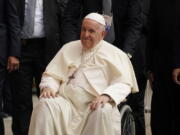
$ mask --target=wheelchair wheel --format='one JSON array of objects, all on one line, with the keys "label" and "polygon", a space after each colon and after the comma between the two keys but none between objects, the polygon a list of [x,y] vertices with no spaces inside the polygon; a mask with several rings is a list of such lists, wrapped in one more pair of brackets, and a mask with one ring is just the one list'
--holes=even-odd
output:
[{"label": "wheelchair wheel", "polygon": [[131,108],[127,105],[123,105],[120,107],[120,111],[119,109],[122,118],[121,119],[121,135],[135,135],[135,123]]}]

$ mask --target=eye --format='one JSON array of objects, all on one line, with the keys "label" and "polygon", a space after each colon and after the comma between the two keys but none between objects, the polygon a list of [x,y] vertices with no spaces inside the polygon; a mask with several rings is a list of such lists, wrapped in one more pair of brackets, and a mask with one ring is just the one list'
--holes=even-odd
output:
[{"label": "eye", "polygon": [[92,29],[89,30],[90,33],[94,33],[96,31]]}]

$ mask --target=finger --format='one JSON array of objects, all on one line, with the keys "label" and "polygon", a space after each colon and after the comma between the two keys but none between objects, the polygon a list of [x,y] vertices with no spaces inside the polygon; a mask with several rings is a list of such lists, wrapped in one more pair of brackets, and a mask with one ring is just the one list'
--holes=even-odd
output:
[{"label": "finger", "polygon": [[97,102],[92,102],[90,106],[90,109],[93,110],[95,109],[96,103]]},{"label": "finger", "polygon": [[180,85],[180,77],[178,75],[175,80],[174,80],[176,84]]},{"label": "finger", "polygon": [[20,64],[19,63],[15,63],[15,65],[18,69]]},{"label": "finger", "polygon": [[99,101],[95,101],[97,102],[93,102],[91,108],[91,110],[96,110],[99,106],[100,104],[101,106],[101,102]]},{"label": "finger", "polygon": [[94,106],[93,108],[94,104],[95,103],[91,103],[90,106],[90,110],[93,110]]},{"label": "finger", "polygon": [[97,102],[99,101],[99,98],[98,97],[96,98],[91,102],[90,106],[90,110],[94,110]]},{"label": "finger", "polygon": [[89,107],[90,109],[91,111],[92,109],[92,102]]},{"label": "finger", "polygon": [[9,70],[7,71],[12,72],[13,71],[13,67],[10,66]]},{"label": "finger", "polygon": [[51,97],[54,98],[56,97],[56,94],[53,92],[51,92]]},{"label": "finger", "polygon": [[178,78],[176,74],[173,74],[173,80],[176,84],[178,82]]},{"label": "finger", "polygon": [[55,98],[55,94],[53,93],[50,94],[52,98]]},{"label": "finger", "polygon": [[12,66],[11,72],[12,71],[18,70],[17,69],[17,67],[16,66]]},{"label": "finger", "polygon": [[101,103],[99,102],[98,101],[95,105],[94,110],[96,110],[100,105],[101,107]]},{"label": "finger", "polygon": [[49,91],[49,98],[55,98],[55,93],[51,91]]},{"label": "finger", "polygon": [[51,95],[51,92],[49,90],[47,93],[47,97],[49,98],[53,97]]},{"label": "finger", "polygon": [[12,72],[13,68],[13,67],[9,62],[8,65],[8,71],[11,72]]},{"label": "finger", "polygon": [[13,70],[18,70],[19,69],[19,65],[20,64],[16,63],[14,64],[13,65]]},{"label": "finger", "polygon": [[10,64],[8,60],[7,67],[8,72],[10,68]]},{"label": "finger", "polygon": [[9,71],[11,72],[15,70],[16,68],[16,66],[14,64],[10,63],[10,67]]},{"label": "finger", "polygon": [[42,93],[42,97],[45,98],[49,98],[48,93],[47,91],[46,91]]},{"label": "finger", "polygon": [[179,85],[180,85],[180,81],[175,82]]},{"label": "finger", "polygon": [[43,96],[43,94],[40,94],[39,98],[42,98]]},{"label": "finger", "polygon": [[19,65],[15,64],[17,65],[14,65],[14,70],[18,70],[19,69]]},{"label": "finger", "polygon": [[44,93],[43,93],[38,97],[41,98],[45,98]]},{"label": "finger", "polygon": [[38,97],[40,98],[44,98],[44,95],[42,94]]},{"label": "finger", "polygon": [[55,96],[58,97],[59,95],[59,93],[56,93]]},{"label": "finger", "polygon": [[49,93],[47,92],[44,93],[45,98],[50,98]]}]

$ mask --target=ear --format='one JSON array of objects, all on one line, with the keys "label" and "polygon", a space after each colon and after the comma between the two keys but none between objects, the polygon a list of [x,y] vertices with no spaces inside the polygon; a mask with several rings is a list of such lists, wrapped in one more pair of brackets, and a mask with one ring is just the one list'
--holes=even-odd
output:
[{"label": "ear", "polygon": [[102,31],[101,35],[102,37],[103,40],[106,35],[108,33],[106,31]]}]

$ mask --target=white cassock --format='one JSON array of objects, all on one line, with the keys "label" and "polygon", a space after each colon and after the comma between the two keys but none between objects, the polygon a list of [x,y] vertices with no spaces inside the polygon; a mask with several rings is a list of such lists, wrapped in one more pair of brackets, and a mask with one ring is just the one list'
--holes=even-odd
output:
[{"label": "white cassock", "polygon": [[[61,95],[55,98],[45,99],[41,99],[38,104],[34,109],[32,114],[30,127],[29,130],[29,135],[120,135],[121,130],[120,113],[118,112],[117,105],[125,99],[127,95],[131,92],[138,92],[137,84],[133,69],[130,61],[126,54],[116,47],[102,40],[95,47],[87,51],[83,51],[81,42],[78,40],[69,43],[63,46],[63,47],[57,54],[47,67],[43,75],[40,86],[41,90],[46,87],[53,89],[56,93],[57,92]],[[114,102],[114,104],[107,103],[104,107],[100,107],[94,111],[89,110],[89,106],[92,100],[102,94],[106,94],[110,96]]]}]

